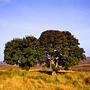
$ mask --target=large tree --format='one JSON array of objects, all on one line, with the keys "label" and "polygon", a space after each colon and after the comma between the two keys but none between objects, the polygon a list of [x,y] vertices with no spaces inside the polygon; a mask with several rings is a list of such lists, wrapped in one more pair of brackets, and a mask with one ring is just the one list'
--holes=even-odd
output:
[{"label": "large tree", "polygon": [[40,63],[44,62],[48,65],[46,66],[50,66],[50,60],[53,60],[54,64],[59,66],[59,65],[65,68],[66,69],[67,69],[72,66],[79,63],[79,62],[85,58],[84,49],[79,47],[79,44],[78,39],[75,38],[70,32],[66,31],[50,30],[49,30],[42,32],[42,33],[38,40],[35,37],[31,36],[26,36],[25,38],[19,39],[14,39],[10,41],[5,44],[4,57],[4,62],[6,62],[6,63],[14,65],[14,64],[18,65],[23,68],[28,69],[36,64],[36,61],[38,64],[42,64]]},{"label": "large tree", "polygon": [[[77,40],[70,32],[66,31],[61,31],[63,32],[56,30],[49,30],[42,32],[42,33],[39,39],[40,46],[42,46],[46,52],[47,50],[48,52],[51,57],[52,60],[53,58],[55,63],[55,61],[59,63],[57,64],[60,65],[66,69],[67,69],[72,66],[79,63],[81,60],[85,59],[85,54],[83,53],[85,53],[82,47],[81,49],[79,46],[78,38]],[[58,59],[57,61],[54,59]]]}]

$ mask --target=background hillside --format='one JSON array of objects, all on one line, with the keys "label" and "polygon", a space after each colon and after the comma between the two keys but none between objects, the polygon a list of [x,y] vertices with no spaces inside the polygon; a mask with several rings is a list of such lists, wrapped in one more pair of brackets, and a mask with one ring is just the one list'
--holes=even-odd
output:
[{"label": "background hillside", "polygon": [[[86,60],[85,60],[81,62],[77,65],[74,66],[70,69],[77,71],[75,70],[84,71],[82,70],[86,71],[90,71],[90,57],[87,57]],[[4,61],[0,61],[0,66],[13,66],[5,63],[2,62]],[[15,65],[14,64],[14,66],[15,66]]]},{"label": "background hillside", "polygon": [[87,57],[86,60],[85,60],[81,62],[77,65],[76,65],[72,68],[73,70],[84,71],[90,71],[90,57]]}]

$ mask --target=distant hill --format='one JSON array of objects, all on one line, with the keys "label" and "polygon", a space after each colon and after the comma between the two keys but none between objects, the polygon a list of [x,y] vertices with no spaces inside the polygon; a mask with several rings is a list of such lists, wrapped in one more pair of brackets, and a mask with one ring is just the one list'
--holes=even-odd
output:
[{"label": "distant hill", "polygon": [[8,65],[2,61],[0,61],[0,66],[3,65]]},{"label": "distant hill", "polygon": [[85,60],[79,63],[82,64],[90,64],[90,57],[87,57],[86,60]]},{"label": "distant hill", "polygon": [[74,70],[78,71],[76,70],[81,71],[90,71],[90,57],[87,57],[86,60],[85,60],[81,62],[77,65],[73,66],[72,70]]},{"label": "distant hill", "polygon": [[90,57],[87,57],[87,60],[90,60]]}]

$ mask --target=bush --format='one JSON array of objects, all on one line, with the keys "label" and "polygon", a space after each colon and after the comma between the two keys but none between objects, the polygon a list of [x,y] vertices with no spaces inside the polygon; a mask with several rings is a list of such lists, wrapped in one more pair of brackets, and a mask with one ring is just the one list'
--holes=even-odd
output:
[{"label": "bush", "polygon": [[52,65],[52,71],[55,71],[56,72],[60,70],[59,66],[57,66],[53,64]]}]

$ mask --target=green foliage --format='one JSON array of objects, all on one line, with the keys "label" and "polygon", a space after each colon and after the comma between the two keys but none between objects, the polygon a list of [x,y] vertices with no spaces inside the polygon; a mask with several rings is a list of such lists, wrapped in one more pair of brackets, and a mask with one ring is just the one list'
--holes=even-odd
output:
[{"label": "green foliage", "polygon": [[21,68],[26,69],[28,70],[30,67],[35,65],[36,52],[37,40],[35,37],[31,36],[28,36],[22,39],[15,39],[11,40],[11,42],[6,43],[4,53],[4,62],[8,63],[6,64],[10,64],[14,65],[15,64],[20,66]]},{"label": "green foliage", "polygon": [[[22,40],[20,39],[14,39],[12,40],[10,41],[12,42],[8,42],[5,46],[4,55],[4,61],[8,64],[13,64],[11,65],[16,64],[17,64],[19,59],[20,59],[20,55],[18,55],[22,52],[21,51],[22,46],[21,48],[22,42]],[[11,61],[11,59],[12,59],[12,60]]]},{"label": "green foliage", "polygon": [[[43,31],[39,39],[34,38],[36,37],[30,36],[26,36],[25,38],[19,39],[17,38],[10,41],[5,44],[4,57],[4,62],[8,63],[6,64],[10,64],[14,65],[15,64],[20,66],[21,68],[29,70],[28,69],[33,66],[37,63],[41,65],[44,61],[47,65],[48,66],[50,66],[50,62],[47,58],[46,54],[45,53],[46,49],[49,53],[52,60],[53,58],[55,66],[57,61],[58,65],[64,67],[66,69],[67,69],[72,66],[79,63],[81,60],[85,59],[84,49],[79,47],[79,44],[78,39],[75,38],[71,33],[67,31],[62,31],[62,32],[60,31],[52,30],[48,30],[44,32]],[[57,52],[55,51],[56,49],[57,51]],[[55,58],[59,57],[58,58],[58,59]]]},{"label": "green foliage", "polygon": [[58,72],[56,71],[60,70],[59,66],[57,66],[53,64],[52,65],[52,71]]},{"label": "green foliage", "polygon": [[61,31],[52,30],[48,30],[44,32],[43,31],[39,39],[40,44],[43,48],[48,50],[51,56],[51,60],[53,58],[55,58],[55,54],[54,50],[57,49],[58,49],[59,55],[58,53],[59,60],[58,65],[62,65],[60,66],[65,67],[65,69],[67,69],[72,66],[79,63],[81,60],[85,59],[85,57],[84,53],[85,53],[83,48],[80,48],[79,45],[78,39],[75,38],[70,32],[66,31],[61,32]]}]

